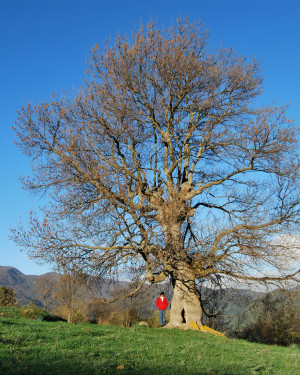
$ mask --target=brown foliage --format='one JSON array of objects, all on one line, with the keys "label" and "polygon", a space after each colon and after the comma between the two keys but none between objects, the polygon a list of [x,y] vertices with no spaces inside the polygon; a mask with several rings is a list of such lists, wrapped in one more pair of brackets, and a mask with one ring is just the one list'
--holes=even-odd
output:
[{"label": "brown foliage", "polygon": [[[257,61],[238,56],[233,50],[219,49],[215,51],[208,48],[208,32],[199,24],[180,19],[175,26],[164,31],[152,24],[134,31],[130,39],[117,36],[113,44],[106,44],[101,51],[96,45],[91,54],[85,85],[74,98],[49,101],[36,106],[30,105],[21,109],[15,128],[19,146],[33,162],[34,178],[23,181],[25,187],[32,191],[48,193],[52,201],[45,209],[45,218],[42,222],[32,214],[29,230],[21,228],[14,231],[14,240],[33,257],[52,262],[63,253],[86,269],[104,273],[114,272],[133,264],[144,268],[143,277],[151,282],[159,282],[170,276],[174,284],[179,280],[186,282],[200,278],[209,278],[214,275],[273,283],[296,277],[298,270],[285,265],[283,254],[291,255],[289,242],[273,241],[281,235],[293,233],[299,212],[299,163],[297,151],[297,129],[286,116],[286,107],[273,106],[256,108],[255,101],[262,90],[262,77]],[[269,268],[279,271],[278,276],[256,273]]]},{"label": "brown foliage", "polygon": [[1,286],[0,289],[0,306],[12,306],[16,305],[15,297],[15,293],[16,294],[12,288],[8,287]]}]

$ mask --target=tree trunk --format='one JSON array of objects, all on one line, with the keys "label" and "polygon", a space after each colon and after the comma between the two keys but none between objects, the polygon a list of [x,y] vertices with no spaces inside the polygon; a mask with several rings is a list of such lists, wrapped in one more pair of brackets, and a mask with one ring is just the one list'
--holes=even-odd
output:
[{"label": "tree trunk", "polygon": [[174,288],[174,292],[173,297],[171,302],[170,317],[170,321],[167,326],[169,328],[191,328],[194,322],[200,327],[202,324],[202,310],[199,298],[195,291],[194,281],[189,281],[185,282],[180,280],[176,280]]},{"label": "tree trunk", "polygon": [[181,211],[185,212],[186,206],[179,205],[167,207],[169,211],[166,208],[162,215],[165,221],[162,225],[165,231],[165,238],[166,248],[173,258],[172,263],[173,272],[172,276],[175,281],[174,285],[173,296],[171,303],[170,316],[170,321],[166,327],[170,328],[176,327],[181,328],[191,328],[196,325],[201,326],[202,310],[199,297],[196,292],[195,285],[195,278],[193,273],[188,264],[188,259],[187,259],[181,232],[181,221],[179,215]]},{"label": "tree trunk", "polygon": [[70,323],[74,323],[74,311],[73,302],[74,301],[70,300],[67,305],[68,315],[67,322]]}]

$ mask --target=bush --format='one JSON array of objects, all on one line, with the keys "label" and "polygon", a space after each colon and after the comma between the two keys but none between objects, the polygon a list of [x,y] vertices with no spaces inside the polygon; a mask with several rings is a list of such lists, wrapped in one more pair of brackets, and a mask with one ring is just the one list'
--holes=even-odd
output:
[{"label": "bush", "polygon": [[9,287],[0,286],[0,306],[13,306],[16,304],[15,297],[15,293],[13,289]]},{"label": "bush", "polygon": [[30,305],[19,307],[15,306],[11,307],[0,307],[0,317],[7,317],[17,319],[23,318],[28,319],[39,319],[45,321],[53,322],[54,321],[63,321],[65,320],[57,316],[50,314],[46,311],[44,310],[40,307],[31,303]]},{"label": "bush", "polygon": [[0,316],[3,317],[15,318],[17,319],[21,317],[20,310],[20,308],[16,306],[13,306],[9,307],[0,307]]},{"label": "bush", "polygon": [[31,303],[28,305],[23,306],[20,308],[21,316],[22,317],[28,319],[42,319],[49,314],[39,306],[38,307],[35,303]]},{"label": "bush", "polygon": [[91,323],[102,324],[108,324],[107,322],[112,312],[117,310],[113,308],[113,304],[107,304],[100,302],[96,300],[91,300],[87,307],[87,308],[89,319]]},{"label": "bush", "polygon": [[82,310],[78,309],[76,309],[73,314],[73,323],[88,323],[89,321],[88,317],[86,315]]},{"label": "bush", "polygon": [[139,321],[139,316],[137,312],[134,308],[131,308],[131,309],[115,311],[112,311],[108,314],[103,315],[105,316],[98,316],[97,323],[98,324],[107,325],[105,324],[110,325],[126,327],[131,327]]},{"label": "bush", "polygon": [[20,317],[22,317],[26,319],[40,319],[46,321],[53,321],[64,320],[54,315],[50,314],[41,307],[36,300],[31,300],[30,304],[28,305],[23,306],[18,309]]}]

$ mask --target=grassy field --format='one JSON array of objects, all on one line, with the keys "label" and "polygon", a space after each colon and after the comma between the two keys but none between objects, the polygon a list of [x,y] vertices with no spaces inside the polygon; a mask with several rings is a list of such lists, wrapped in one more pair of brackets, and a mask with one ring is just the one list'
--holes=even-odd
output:
[{"label": "grassy field", "polygon": [[39,319],[35,320],[24,319],[17,314],[13,308],[9,309],[1,308],[0,313],[0,374],[7,375],[24,374],[39,374],[43,375],[54,374],[60,375],[79,374],[148,374],[171,375],[190,374],[228,375],[235,374],[245,375],[257,374],[300,375],[300,349],[296,347],[280,347],[257,344],[244,341],[217,337],[212,335],[193,331],[158,329],[136,326],[132,328],[125,328],[85,324],[71,325],[64,322],[46,322]]}]

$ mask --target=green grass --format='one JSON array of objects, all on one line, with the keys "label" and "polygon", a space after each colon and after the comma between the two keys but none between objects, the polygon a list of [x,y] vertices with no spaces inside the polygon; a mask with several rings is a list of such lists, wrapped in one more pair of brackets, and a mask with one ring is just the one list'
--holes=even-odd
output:
[{"label": "green grass", "polygon": [[[19,317],[10,310],[3,314],[4,309],[0,309],[0,374],[10,375],[21,374],[27,375],[36,374],[46,375],[51,374],[63,375],[106,374],[140,374],[178,375],[182,374],[237,375],[257,374],[300,375],[300,349],[296,347],[287,348],[250,343],[242,340],[225,339],[211,335],[193,331],[157,329],[136,326],[132,328],[124,328],[84,324],[72,325],[62,322],[47,322],[40,320],[30,320]],[[117,369],[123,365],[125,369]]]}]

